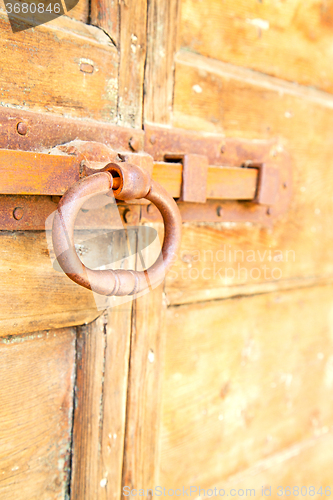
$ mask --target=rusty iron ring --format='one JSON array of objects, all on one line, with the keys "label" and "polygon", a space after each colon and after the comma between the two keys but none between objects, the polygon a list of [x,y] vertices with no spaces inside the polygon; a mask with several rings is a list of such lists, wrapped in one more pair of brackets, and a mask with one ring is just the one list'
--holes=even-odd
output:
[{"label": "rusty iron ring", "polygon": [[[164,189],[158,183],[151,179],[148,173],[140,167],[126,163],[111,163],[98,173],[85,177],[69,188],[60,201],[53,221],[52,236],[54,251],[60,266],[69,278],[78,284],[99,294],[110,296],[114,295],[118,296],[133,295],[150,287],[155,287],[164,280],[165,273],[172,263],[180,245],[181,233],[181,217],[176,203]],[[143,271],[127,270],[93,270],[86,267],[81,261],[76,252],[74,244],[74,231],[75,219],[83,204],[89,199],[98,194],[104,194],[110,191],[112,188],[115,198],[126,201],[145,198],[153,203],[160,211],[164,221],[165,231],[163,244],[161,252],[155,263],[148,269]]]}]

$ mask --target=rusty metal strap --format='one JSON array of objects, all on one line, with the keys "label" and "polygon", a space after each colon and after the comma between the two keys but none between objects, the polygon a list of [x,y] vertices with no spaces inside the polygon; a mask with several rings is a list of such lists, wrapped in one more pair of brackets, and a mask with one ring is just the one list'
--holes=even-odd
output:
[{"label": "rusty metal strap", "polygon": [[[207,158],[199,155],[185,155],[184,166],[180,163],[154,162],[152,178],[160,184],[175,198],[179,198],[187,202],[205,202],[207,198],[211,199],[244,200],[250,200],[255,198],[258,180],[258,170],[245,168],[208,166]],[[75,156],[67,155],[54,155],[20,151],[0,150],[0,194],[23,195],[63,195],[68,188],[80,178],[80,163]]]}]

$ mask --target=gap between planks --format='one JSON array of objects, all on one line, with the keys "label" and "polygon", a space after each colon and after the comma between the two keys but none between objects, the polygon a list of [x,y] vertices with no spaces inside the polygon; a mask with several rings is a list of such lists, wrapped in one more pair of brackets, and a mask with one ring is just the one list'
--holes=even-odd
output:
[{"label": "gap between planks", "polygon": [[[278,282],[271,282],[266,284],[233,286],[209,290],[211,297],[203,298],[198,298],[198,300],[185,300],[181,302],[172,301],[172,297],[173,293],[168,293],[165,289],[166,295],[167,307],[176,307],[187,306],[192,304],[209,303],[225,300],[229,300],[255,296],[286,291],[296,290],[306,288],[311,288],[331,286],[333,283],[333,275],[320,278],[295,278]],[[193,293],[194,297],[197,293],[196,290]]]}]

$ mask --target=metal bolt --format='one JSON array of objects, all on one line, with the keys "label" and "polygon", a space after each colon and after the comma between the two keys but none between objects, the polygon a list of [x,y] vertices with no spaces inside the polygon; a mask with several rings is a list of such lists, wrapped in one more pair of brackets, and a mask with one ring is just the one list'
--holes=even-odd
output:
[{"label": "metal bolt", "polygon": [[139,218],[138,214],[135,211],[128,209],[127,208],[124,212],[123,216],[126,223],[129,224],[135,225],[136,224],[139,222]]},{"label": "metal bolt", "polygon": [[23,208],[19,207],[18,207],[13,210],[13,218],[14,216],[15,220],[19,220],[23,217],[24,213],[24,212]]},{"label": "metal bolt", "polygon": [[26,135],[28,130],[27,124],[23,122],[19,122],[17,125],[17,132],[21,135]]},{"label": "metal bolt", "polygon": [[223,208],[220,206],[218,206],[216,210],[217,216],[220,217],[223,215]]},{"label": "metal bolt", "polygon": [[152,214],[156,211],[156,209],[155,205],[151,204],[150,203],[147,207],[147,213]]},{"label": "metal bolt", "polygon": [[130,148],[135,152],[139,151],[140,147],[140,142],[138,138],[138,137],[134,137],[136,136],[130,138],[129,143]]},{"label": "metal bolt", "polygon": [[153,134],[150,138],[150,142],[153,146],[156,142],[156,136],[154,135]]}]

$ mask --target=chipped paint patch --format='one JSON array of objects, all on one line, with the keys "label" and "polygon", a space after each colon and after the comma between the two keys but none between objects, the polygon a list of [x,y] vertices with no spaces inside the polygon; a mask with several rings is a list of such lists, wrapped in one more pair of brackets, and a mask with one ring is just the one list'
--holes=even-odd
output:
[{"label": "chipped paint patch", "polygon": [[150,363],[153,363],[155,358],[154,352],[151,349],[148,354],[148,359]]},{"label": "chipped paint patch", "polygon": [[266,20],[258,18],[254,18],[256,19],[246,19],[246,22],[262,30],[268,30],[270,27],[270,23]]},{"label": "chipped paint patch", "polygon": [[108,80],[106,86],[106,93],[104,97],[108,100],[114,102],[118,101],[117,100],[118,92],[118,83],[117,78],[112,78]]},{"label": "chipped paint patch", "polygon": [[103,488],[105,488],[107,484],[107,480],[108,479],[104,478],[100,481],[100,486]]},{"label": "chipped paint patch", "polygon": [[326,387],[330,389],[331,388],[333,387],[333,356],[330,356],[325,366],[325,371],[324,380]]},{"label": "chipped paint patch", "polygon": [[202,87],[200,85],[196,84],[192,86],[192,88],[194,92],[198,93],[202,93]]}]

